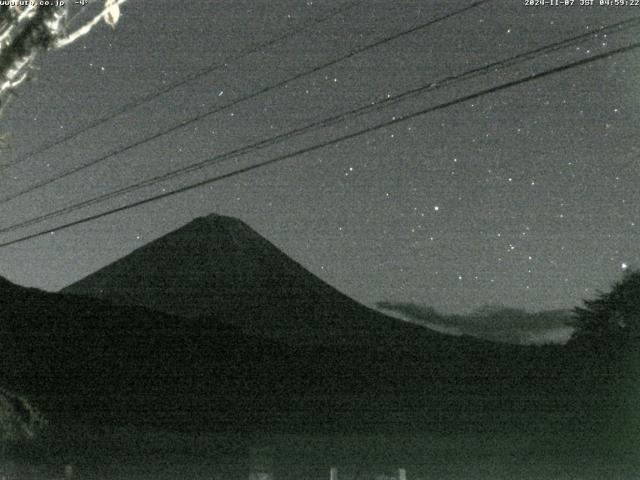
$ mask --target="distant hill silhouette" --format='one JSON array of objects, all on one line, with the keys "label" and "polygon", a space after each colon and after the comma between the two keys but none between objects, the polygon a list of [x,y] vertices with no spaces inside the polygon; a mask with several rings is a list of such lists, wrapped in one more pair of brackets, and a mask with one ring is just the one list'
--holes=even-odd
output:
[{"label": "distant hill silhouette", "polygon": [[[359,431],[440,430],[453,431],[525,428],[558,430],[563,428],[600,431],[632,408],[629,392],[638,387],[634,377],[617,372],[618,364],[593,361],[584,350],[561,347],[529,347],[502,345],[447,335],[415,337],[413,344],[397,345],[292,346],[249,335],[212,318],[180,318],[140,307],[116,306],[101,300],[22,288],[4,280],[0,282],[0,360],[0,384],[31,398],[54,423],[69,420],[110,424],[155,425],[180,429],[310,431]],[[632,358],[637,369],[637,351]]]},{"label": "distant hill silhouette", "polygon": [[[46,416],[74,417],[97,422],[122,422],[176,425],[204,423],[224,426],[225,422],[244,424],[253,409],[242,409],[236,397],[277,396],[277,379],[283,376],[291,380],[281,384],[295,392],[294,386],[303,386],[306,366],[298,360],[289,364],[287,356],[292,353],[282,346],[246,336],[233,327],[211,320],[183,319],[137,307],[118,307],[99,300],[80,298],[22,288],[3,280],[0,284],[0,338],[3,348],[0,352],[0,384],[37,399]],[[194,418],[193,413],[201,410],[203,418]]]},{"label": "distant hill silhouette", "polygon": [[375,343],[380,341],[406,343],[416,336],[428,336],[430,331],[393,319],[357,303],[313,275],[240,220],[220,215],[210,215],[204,218],[198,218],[184,226],[150,243],[66,288],[61,292],[104,299],[116,304],[145,306],[154,310],[185,317],[212,317],[236,325],[247,333],[294,343],[337,344]]},{"label": "distant hill silhouette", "polygon": [[437,423],[451,415],[443,410],[450,402],[446,393],[429,404],[430,414],[424,410],[423,388],[433,389],[453,382],[445,374],[466,369],[455,351],[472,345],[480,351],[486,344],[447,336],[416,336],[423,344],[393,348],[384,342],[359,346],[293,346],[246,334],[237,328],[212,318],[182,318],[134,306],[117,306],[95,298],[45,292],[18,286],[1,278],[0,288],[0,361],[0,384],[35,400],[45,416],[54,423],[74,421],[108,424],[154,425],[179,429],[317,431],[370,431],[386,428],[414,428],[414,420]]}]

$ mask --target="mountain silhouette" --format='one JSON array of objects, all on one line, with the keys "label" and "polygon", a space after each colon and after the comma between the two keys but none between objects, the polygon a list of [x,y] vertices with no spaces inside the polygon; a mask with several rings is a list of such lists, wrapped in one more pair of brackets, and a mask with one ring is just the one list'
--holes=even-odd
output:
[{"label": "mountain silhouette", "polygon": [[[464,376],[472,379],[469,396],[476,390],[487,391],[486,367],[470,365],[465,359],[466,345],[486,346],[454,337],[426,337],[419,348],[389,349],[387,344],[334,346],[292,345],[249,335],[214,318],[183,318],[136,306],[118,306],[104,300],[21,287],[0,278],[0,386],[30,398],[54,426],[74,422],[97,424],[123,424],[183,429],[284,431],[378,431],[387,427],[395,430],[427,423],[441,425],[459,421],[456,411],[464,405],[467,397],[455,383]],[[483,413],[477,405],[468,412]]]},{"label": "mountain silhouette", "polygon": [[61,292],[104,299],[119,305],[139,305],[170,314],[186,317],[213,317],[238,326],[247,333],[297,343],[336,344],[389,341],[406,342],[415,335],[429,336],[429,331],[389,317],[359,304],[313,275],[240,220],[226,216],[210,215],[196,220],[150,243],[66,288]]},{"label": "mountain silhouette", "polygon": [[117,306],[101,300],[24,288],[0,278],[0,386],[22,394],[34,402],[54,425],[78,422],[94,424],[122,424],[191,430],[207,429],[212,431],[285,428],[293,430],[321,425],[339,425],[344,417],[336,416],[331,391],[344,390],[346,385],[375,385],[377,377],[356,361],[351,368],[342,368],[352,360],[335,351],[298,348],[244,334],[236,328],[209,318],[182,318],[149,310],[143,307]]},{"label": "mountain silhouette", "polygon": [[604,359],[580,346],[516,346],[440,334],[377,313],[357,303],[321,281],[237,219],[215,215],[199,219],[144,246],[57,294],[22,287],[0,278],[0,386],[34,400],[36,406],[55,423],[74,421],[114,424],[153,425],[183,429],[285,431],[430,431],[515,431],[525,426],[573,440],[587,428],[597,438],[613,425],[625,433],[637,386],[638,350]]},{"label": "mountain silhouette", "polygon": [[[118,306],[99,299],[23,288],[0,278],[0,386],[31,401],[54,428],[73,431],[73,425],[124,425],[188,431],[268,433],[368,433],[431,432],[524,433],[557,437],[562,444],[576,444],[578,440],[610,450],[611,441],[618,442],[623,452],[638,445],[637,384],[638,352],[635,348],[619,360],[594,358],[589,351],[566,347],[528,347],[498,344],[451,336],[416,336],[413,343],[390,348],[387,343],[355,345],[292,345],[249,335],[237,328],[211,318],[183,318],[136,306]],[[55,429],[45,451],[59,444]]]}]

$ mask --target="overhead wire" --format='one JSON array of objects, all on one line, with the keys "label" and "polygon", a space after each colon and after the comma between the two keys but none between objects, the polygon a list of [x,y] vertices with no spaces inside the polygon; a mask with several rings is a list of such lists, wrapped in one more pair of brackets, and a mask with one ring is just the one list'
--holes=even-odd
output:
[{"label": "overhead wire", "polygon": [[568,47],[591,36],[623,26],[627,27],[640,25],[640,16],[630,21],[625,21],[603,27],[597,31],[578,35],[543,46],[454,75],[450,75],[434,82],[361,106],[286,132],[215,156],[196,163],[149,178],[83,201],[77,202],[62,208],[0,229],[0,234],[17,230],[91,206],[102,203],[109,200],[213,165],[218,164],[291,139],[314,130],[325,127],[361,115],[376,111],[407,99],[474,78],[481,74],[494,73],[524,61]]},{"label": "overhead wire", "polygon": [[323,23],[358,6],[364,0],[356,0],[343,7],[334,9],[319,18],[314,18],[291,30],[279,36],[251,46],[236,54],[214,63],[182,79],[156,91],[151,92],[139,98],[126,103],[114,111],[91,121],[80,128],[38,148],[24,155],[15,161],[0,165],[0,171],[22,163],[53,148],[76,138],[86,132],[105,124],[114,119],[181,87],[213,73],[223,68],[227,65],[241,60],[250,55],[270,47],[278,43],[286,41],[316,25]]},{"label": "overhead wire", "polygon": [[426,22],[394,34],[354,50],[334,59],[293,75],[250,94],[243,96],[228,103],[191,117],[142,139],[113,150],[90,161],[67,169],[53,177],[37,183],[13,193],[0,197],[0,205],[51,184],[130,150],[176,131],[246,101],[267,93],[299,79],[313,74],[319,71],[362,53],[416,32],[440,22],[461,14],[493,0],[479,0],[465,7],[430,20]]},{"label": "overhead wire", "polygon": [[633,51],[640,48],[640,41],[631,44],[555,67],[517,79],[513,80],[447,101],[431,107],[386,121],[359,131],[343,135],[339,137],[299,149],[293,152],[281,155],[271,159],[226,173],[207,178],[181,187],[134,202],[53,227],[0,243],[0,248],[2,248],[66,229],[147,204],[252,171],[259,169],[305,154],[355,138],[365,135],[369,133],[420,117],[435,111],[441,110],[516,86],[547,77],[595,62]]}]

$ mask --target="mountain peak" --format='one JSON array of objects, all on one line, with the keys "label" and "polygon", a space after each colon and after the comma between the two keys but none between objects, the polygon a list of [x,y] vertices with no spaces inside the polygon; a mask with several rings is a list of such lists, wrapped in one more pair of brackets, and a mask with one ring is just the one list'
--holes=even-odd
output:
[{"label": "mountain peak", "polygon": [[235,217],[213,213],[203,216],[197,217],[190,223],[205,223],[214,225],[229,224],[239,224],[246,225],[243,221]]},{"label": "mountain peak", "polygon": [[63,292],[100,298],[119,304],[140,305],[163,312],[184,317],[213,317],[236,325],[249,333],[279,339],[302,339],[320,344],[330,338],[341,343],[361,337],[381,328],[388,334],[398,322],[357,303],[313,275],[242,221],[228,216],[213,214],[205,217],[198,217],[182,227],[141,247],[125,257],[66,288]]},{"label": "mountain peak", "polygon": [[197,217],[182,227],[168,234],[170,236],[175,234],[188,236],[194,239],[198,237],[204,241],[205,239],[211,242],[210,246],[230,241],[235,244],[267,241],[240,219],[233,217],[214,213],[206,216]]}]

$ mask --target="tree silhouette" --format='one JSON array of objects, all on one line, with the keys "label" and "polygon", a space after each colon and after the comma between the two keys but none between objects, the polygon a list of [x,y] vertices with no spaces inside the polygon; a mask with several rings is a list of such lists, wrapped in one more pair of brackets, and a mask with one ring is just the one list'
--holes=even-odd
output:
[{"label": "tree silhouette", "polygon": [[584,306],[574,308],[576,333],[575,331],[572,341],[587,341],[603,346],[620,346],[631,342],[640,338],[640,270],[625,270],[622,279],[613,285],[611,291],[607,293],[599,292],[597,298],[583,301]]}]

